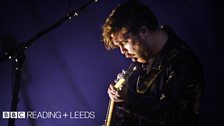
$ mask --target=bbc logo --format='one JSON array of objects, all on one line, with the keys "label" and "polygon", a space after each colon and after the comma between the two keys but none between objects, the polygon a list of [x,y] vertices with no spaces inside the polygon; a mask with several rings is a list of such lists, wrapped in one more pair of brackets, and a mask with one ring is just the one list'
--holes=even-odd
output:
[{"label": "bbc logo", "polygon": [[6,119],[11,118],[25,118],[25,112],[24,111],[20,111],[18,112],[14,111],[8,112],[10,111],[5,111],[2,113],[2,117]]}]

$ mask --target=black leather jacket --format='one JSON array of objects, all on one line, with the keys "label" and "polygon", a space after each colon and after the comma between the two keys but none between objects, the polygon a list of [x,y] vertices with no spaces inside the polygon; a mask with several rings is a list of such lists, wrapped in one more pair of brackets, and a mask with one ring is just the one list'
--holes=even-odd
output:
[{"label": "black leather jacket", "polygon": [[[168,40],[163,48],[160,52],[155,58],[154,62],[150,67],[151,69],[149,73],[145,72],[144,68],[147,64],[144,65],[140,64],[143,68],[131,77],[128,82],[129,88],[129,94],[128,101],[121,104],[117,104],[116,108],[114,112],[113,121],[112,125],[115,126],[197,126],[197,122],[198,118],[200,102],[202,93],[203,77],[202,65],[200,63],[198,59],[190,48],[180,39],[176,35],[167,25],[162,29],[167,32],[169,36]],[[155,78],[150,85],[147,90],[143,93],[138,93],[136,90],[137,82],[139,88],[142,84],[145,89],[147,84],[143,82],[150,82],[151,78]],[[152,72],[158,76],[156,77],[150,77]],[[138,78],[142,78],[140,82]]]}]

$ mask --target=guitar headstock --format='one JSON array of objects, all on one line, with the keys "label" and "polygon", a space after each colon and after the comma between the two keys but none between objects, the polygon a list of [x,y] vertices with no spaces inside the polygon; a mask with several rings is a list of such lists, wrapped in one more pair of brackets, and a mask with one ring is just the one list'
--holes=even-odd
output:
[{"label": "guitar headstock", "polygon": [[115,84],[114,87],[119,90],[121,90],[123,86],[128,79],[133,73],[135,71],[138,69],[137,66],[134,65],[134,63],[132,63],[127,70],[128,71],[122,70],[122,72],[118,74],[116,80],[114,80]]}]

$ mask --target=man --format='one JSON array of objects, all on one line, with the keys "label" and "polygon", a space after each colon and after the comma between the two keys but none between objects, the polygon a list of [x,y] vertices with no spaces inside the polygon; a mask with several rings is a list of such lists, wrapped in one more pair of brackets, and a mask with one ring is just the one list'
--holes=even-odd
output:
[{"label": "man", "polygon": [[128,1],[115,8],[106,20],[105,24],[103,26],[103,33],[102,35],[104,43],[107,49],[119,48],[122,54],[129,58],[134,62],[139,63],[141,69],[132,76],[121,90],[116,89],[112,84],[109,86],[108,91],[109,96],[116,104],[111,125],[112,126],[198,126],[198,118],[200,102],[202,92],[203,76],[202,67],[198,59],[193,52],[172,30],[169,26],[164,26],[158,27],[158,25],[156,17],[149,7],[136,1]]}]

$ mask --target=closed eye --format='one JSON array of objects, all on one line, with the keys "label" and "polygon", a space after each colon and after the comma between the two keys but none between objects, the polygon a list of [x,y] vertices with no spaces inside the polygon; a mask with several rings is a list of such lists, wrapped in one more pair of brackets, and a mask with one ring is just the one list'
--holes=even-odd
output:
[{"label": "closed eye", "polygon": [[118,41],[114,42],[114,45],[117,46],[123,46],[129,42],[129,40],[128,39],[124,39],[126,40]]}]

